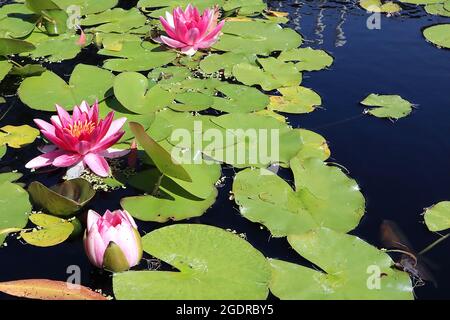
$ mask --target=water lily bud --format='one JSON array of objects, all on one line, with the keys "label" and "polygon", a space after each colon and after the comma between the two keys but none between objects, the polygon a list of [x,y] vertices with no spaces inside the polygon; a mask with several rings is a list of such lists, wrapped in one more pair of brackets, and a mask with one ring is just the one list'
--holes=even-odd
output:
[{"label": "water lily bud", "polygon": [[85,232],[84,243],[86,253],[91,263],[99,268],[103,268],[110,271],[117,272],[125,271],[138,264],[142,257],[143,253],[141,239],[134,220],[127,211],[117,210],[112,212],[108,210],[101,216],[93,210],[88,210],[87,227]]}]

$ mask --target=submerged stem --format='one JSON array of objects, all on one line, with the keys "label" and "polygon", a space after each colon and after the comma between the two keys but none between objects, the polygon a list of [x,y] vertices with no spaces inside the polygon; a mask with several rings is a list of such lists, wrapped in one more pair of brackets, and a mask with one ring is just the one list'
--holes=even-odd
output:
[{"label": "submerged stem", "polygon": [[449,237],[450,237],[450,233],[444,236],[443,236],[435,241],[429,245],[419,253],[420,255],[424,254],[430,250],[438,244],[443,241]]}]

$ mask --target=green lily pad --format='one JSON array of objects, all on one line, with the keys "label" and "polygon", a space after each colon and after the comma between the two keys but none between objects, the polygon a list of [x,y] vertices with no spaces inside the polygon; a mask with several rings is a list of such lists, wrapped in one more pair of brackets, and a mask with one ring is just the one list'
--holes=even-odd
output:
[{"label": "green lily pad", "polygon": [[0,83],[10,71],[12,68],[13,67],[11,63],[5,60],[1,61],[0,62]]},{"label": "green lily pad", "polygon": [[445,2],[449,4],[449,10],[446,9],[443,3],[429,4],[425,6],[425,11],[430,14],[443,16],[446,17],[450,17],[450,1]]},{"label": "green lily pad", "polygon": [[178,163],[173,159],[170,153],[166,150],[159,144],[149,136],[145,132],[143,126],[135,122],[130,122],[129,125],[137,140],[140,145],[141,145],[152,160],[157,168],[165,175],[189,182],[192,181],[187,171]]},{"label": "green lily pad", "polygon": [[14,172],[10,172],[2,173],[0,175],[0,184],[4,183],[5,182],[14,182],[18,180],[23,176],[21,173],[12,171]]},{"label": "green lily pad", "polygon": [[26,226],[28,219],[28,213],[30,213],[32,208],[28,194],[23,188],[18,185],[8,181],[7,181],[0,184],[0,201],[1,205],[0,216],[0,246],[4,241],[8,232],[4,229],[20,229]]},{"label": "green lily pad", "polygon": [[446,0],[399,0],[400,2],[405,3],[421,5],[427,4],[440,3],[441,3]]},{"label": "green lily pad", "polygon": [[100,47],[100,45],[106,50],[117,51],[121,51],[125,42],[137,42],[141,41],[141,37],[139,35],[128,33],[119,34],[117,33],[105,33],[97,32],[94,39],[96,44]]},{"label": "green lily pad", "polygon": [[239,81],[246,85],[252,86],[253,85],[260,85],[263,90],[269,91],[283,87],[298,86],[302,80],[302,74],[298,71],[293,63],[286,63],[275,58],[272,57],[268,58],[261,58],[256,61],[261,65],[262,69],[256,66],[246,63],[241,63],[233,67],[233,74],[237,79]]},{"label": "green lily pad", "polygon": [[17,39],[0,38],[0,56],[4,56],[26,52],[31,51],[35,49],[35,46],[29,42]]},{"label": "green lily pad", "polygon": [[383,3],[382,1],[378,0],[360,0],[359,5],[364,9],[370,12],[392,13],[396,13],[401,11],[402,9],[400,5],[391,1],[385,2]]},{"label": "green lily pad", "polygon": [[[149,195],[126,197],[121,200],[121,206],[126,210],[134,217],[143,221],[150,221],[163,223],[170,220],[177,221],[200,216],[210,207],[214,204],[216,198],[218,193],[213,184],[209,183],[199,187],[199,184],[209,179],[213,175],[206,175],[201,178],[195,173],[193,180],[192,186],[199,188],[187,191],[186,184],[182,187],[174,180],[164,175],[157,195]],[[161,174],[158,170],[149,170],[140,173],[129,181],[133,186],[152,192]],[[193,193],[201,193],[206,194],[205,191],[209,194],[204,198],[196,197]]]},{"label": "green lily pad", "polygon": [[237,168],[254,167],[265,167],[274,163],[288,163],[290,159],[296,155],[302,146],[300,132],[292,129],[285,124],[272,117],[253,114],[245,114],[233,113],[213,118],[209,120],[226,131],[220,133],[219,139],[214,139],[213,143],[204,146],[202,150],[207,156],[218,161],[230,164]]},{"label": "green lily pad", "polygon": [[0,145],[7,145],[13,148],[20,148],[33,142],[40,133],[39,130],[36,129],[27,125],[15,126],[8,125],[0,128]]},{"label": "green lily pad", "polygon": [[440,25],[436,25],[426,28],[423,32],[423,34],[428,41],[439,47],[448,48],[450,48],[450,24],[438,24]]},{"label": "green lily pad", "polygon": [[165,65],[173,61],[177,57],[177,53],[171,49],[171,51],[165,50],[159,45],[148,42],[133,41],[123,42],[122,50],[118,51],[103,49],[99,50],[98,54],[115,57],[118,58],[105,60],[103,67],[110,70],[119,72],[128,71],[145,71]]},{"label": "green lily pad", "polygon": [[102,12],[112,8],[116,6],[119,0],[104,0],[100,1],[96,0],[52,0],[57,6],[66,11],[70,6],[79,6],[81,15],[87,15]]},{"label": "green lily pad", "polygon": [[144,236],[143,241],[144,251],[153,256],[175,267],[178,271],[132,271],[115,274],[113,278],[113,285],[115,297],[120,300],[127,299],[135,300],[142,299],[180,300],[191,299],[226,300],[230,299],[245,300],[254,300],[265,299],[268,294],[268,283],[270,279],[270,269],[263,255],[240,237],[224,230],[212,226],[188,224],[179,224],[158,229]]},{"label": "green lily pad", "polygon": [[96,193],[91,184],[87,181],[78,177],[77,179],[68,180],[62,183],[49,188],[39,182],[35,181],[29,185],[28,190],[32,201],[35,206],[43,209],[50,214],[61,217],[72,216],[79,211],[94,197]]},{"label": "green lily pad", "polygon": [[387,253],[377,249],[355,236],[344,234],[325,228],[320,228],[301,235],[293,235],[288,237],[289,243],[299,254],[319,267],[322,271],[275,259],[269,259],[272,269],[272,277],[270,285],[270,290],[274,295],[283,300],[379,300],[413,300],[413,288],[408,274],[395,269],[394,262]]},{"label": "green lily pad", "polygon": [[277,90],[281,93],[281,96],[271,96],[270,99],[269,109],[282,112],[289,113],[297,113],[295,114],[308,113],[314,111],[316,107],[321,105],[322,101],[320,96],[315,92],[311,89],[300,86],[296,86],[294,87],[281,88]]},{"label": "green lily pad", "polygon": [[40,58],[44,58],[50,62],[60,62],[63,60],[67,60],[75,58],[81,51],[81,46],[77,44],[80,35],[72,34],[64,34],[50,37],[46,34],[37,30],[31,34],[27,39],[27,40],[35,45],[36,49],[23,55],[24,56],[29,56],[35,59]]},{"label": "green lily pad", "polygon": [[213,102],[213,108],[220,111],[232,113],[234,112],[241,113],[245,113],[262,110],[269,104],[269,98],[264,94],[255,88],[240,85],[230,84],[225,84],[216,88],[221,94],[225,96],[224,98],[218,97],[214,97]]},{"label": "green lily pad", "polygon": [[207,8],[211,8],[217,5],[223,5],[224,0],[140,0],[137,5],[138,8],[159,8],[150,12],[150,17],[155,18],[159,18],[159,16],[164,16],[166,12],[172,12],[173,9],[180,6],[184,9],[189,4],[196,7],[201,11]]},{"label": "green lily pad", "polygon": [[246,63],[256,65],[256,55],[248,54],[242,54],[230,52],[227,52],[223,54],[214,54],[210,55],[203,59],[200,63],[200,67],[203,72],[210,74],[223,70],[225,77],[232,77],[233,66],[242,63]]},{"label": "green lily pad", "polygon": [[7,146],[5,145],[1,145],[0,148],[0,158],[1,160],[6,153],[7,151]]},{"label": "green lily pad", "polygon": [[66,220],[49,215],[45,214],[33,214],[29,216],[30,221],[31,221],[40,228],[38,229],[33,229],[31,232],[23,231],[20,234],[23,240],[24,240],[29,244],[40,247],[47,247],[54,246],[63,242],[68,239],[74,230],[74,227],[72,223]]},{"label": "green lily pad", "polygon": [[444,201],[438,203],[431,207],[426,209],[424,216],[425,222],[427,226],[430,231],[442,231],[450,228],[450,201]]},{"label": "green lily pad", "polygon": [[136,8],[132,8],[129,10],[125,10],[121,8],[116,8],[96,14],[90,14],[85,18],[80,21],[81,26],[89,27],[93,27],[95,32],[105,32],[124,33],[129,31],[132,29],[142,27],[146,22],[146,17]]},{"label": "green lily pad", "polygon": [[165,67],[159,67],[152,70],[148,75],[149,80],[155,83],[169,87],[176,84],[181,82],[189,78],[193,77],[192,73],[189,68],[176,66],[169,66]]},{"label": "green lily pad", "polygon": [[296,48],[302,43],[302,38],[298,33],[291,29],[287,28],[281,28],[278,24],[250,21],[228,21],[224,26],[222,30],[224,34],[220,37],[218,42],[212,46],[219,51],[230,51],[235,53],[254,54],[269,56],[272,51],[283,51]]},{"label": "green lily pad", "polygon": [[233,192],[242,215],[253,222],[258,222],[266,226],[275,238],[293,234],[301,234],[320,226],[328,227],[340,232],[348,232],[357,226],[364,212],[365,201],[355,181],[346,176],[339,168],[328,166],[319,159],[313,158],[305,160],[295,158],[290,161],[295,179],[295,190],[285,181],[270,171],[262,169],[258,170],[247,169],[238,173],[233,184]]},{"label": "green lily pad", "polygon": [[3,5],[0,9],[0,34],[1,34],[7,37],[16,38],[21,38],[25,37],[31,33],[35,29],[35,25],[38,17],[22,3],[11,3],[13,4]]},{"label": "green lily pad", "polygon": [[262,0],[226,0],[222,7],[226,11],[235,11],[239,15],[243,16],[250,15],[254,15],[258,13],[262,13],[267,7],[267,4]]},{"label": "green lily pad", "polygon": [[171,93],[163,89],[158,85],[149,88],[149,82],[148,78],[141,74],[136,72],[124,72],[115,77],[114,84],[114,93],[118,101],[127,109],[135,113],[141,114],[152,113],[164,108],[172,104],[174,97]]},{"label": "green lily pad", "polygon": [[38,76],[25,79],[21,84],[18,90],[19,97],[25,104],[34,109],[48,111],[55,111],[55,104],[59,104],[67,110],[72,110],[75,105],[79,105],[85,99],[89,104],[93,104],[96,100],[100,101],[104,100],[109,90],[113,85],[114,75],[110,72],[94,66],[78,64],[73,71],[68,84],[53,72],[47,71]]},{"label": "green lily pad", "polygon": [[326,52],[322,50],[315,50],[309,47],[305,48],[297,48],[282,52],[278,58],[279,60],[284,61],[296,62],[296,68],[300,71],[317,71],[331,66],[333,62],[333,57]]},{"label": "green lily pad", "polygon": [[331,153],[327,143],[324,137],[312,131],[304,129],[296,129],[299,130],[303,141],[302,147],[298,153],[295,157],[296,158],[302,161],[312,158],[316,158],[324,161],[329,158]]},{"label": "green lily pad", "polygon": [[397,95],[385,95],[371,94],[360,103],[366,106],[375,107],[364,111],[379,118],[384,118],[399,119],[405,117],[411,113],[413,105],[409,102],[401,97]]},{"label": "green lily pad", "polygon": [[178,102],[168,106],[172,109],[176,111],[200,111],[205,110],[212,107],[214,103],[214,97],[210,95],[199,92],[186,92],[184,93],[179,93],[175,95],[175,101]]}]

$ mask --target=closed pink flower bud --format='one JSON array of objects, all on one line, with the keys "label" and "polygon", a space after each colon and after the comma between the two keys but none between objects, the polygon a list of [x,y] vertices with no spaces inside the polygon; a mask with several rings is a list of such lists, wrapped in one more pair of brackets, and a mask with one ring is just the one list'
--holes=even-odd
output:
[{"label": "closed pink flower bud", "polygon": [[88,214],[87,223],[84,239],[84,246],[87,255],[92,264],[99,268],[103,268],[110,271],[117,272],[125,271],[139,263],[142,257],[143,250],[140,236],[137,230],[136,223],[127,211],[117,210],[112,212],[108,210],[101,216],[93,210],[89,210]]},{"label": "closed pink flower bud", "polygon": [[42,148],[43,154],[33,159],[26,164],[26,168],[38,168],[51,165],[58,167],[76,167],[82,170],[86,164],[97,176],[106,177],[110,174],[110,168],[105,158],[113,158],[120,157],[128,153],[130,150],[119,150],[110,148],[118,142],[125,132],[121,130],[126,120],[125,117],[114,120],[114,112],[110,112],[104,119],[99,119],[99,114],[98,103],[95,103],[91,108],[84,100],[80,106],[75,106],[72,115],[60,106],[56,105],[57,114],[51,117],[51,123],[38,119],[34,119],[34,121],[48,141],[53,143]]},{"label": "closed pink flower bud", "polygon": [[218,8],[206,9],[201,16],[198,9],[189,4],[184,12],[181,7],[174,9],[172,14],[166,11],[166,18],[160,17],[161,23],[168,36],[161,36],[160,41],[172,48],[180,49],[182,53],[189,55],[193,55],[200,49],[205,49],[211,47],[218,39],[221,30],[225,22],[218,23]]}]

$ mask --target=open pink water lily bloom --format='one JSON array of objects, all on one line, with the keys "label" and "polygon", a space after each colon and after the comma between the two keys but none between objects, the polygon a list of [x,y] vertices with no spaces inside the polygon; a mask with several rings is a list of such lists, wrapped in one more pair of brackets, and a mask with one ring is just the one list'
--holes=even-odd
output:
[{"label": "open pink water lily bloom", "polygon": [[114,112],[110,112],[104,119],[99,119],[99,110],[97,101],[91,108],[84,100],[79,107],[75,105],[72,116],[64,109],[56,104],[57,115],[51,116],[51,123],[38,119],[34,119],[34,121],[40,129],[42,133],[53,145],[47,145],[40,150],[44,153],[26,164],[26,168],[38,168],[51,165],[58,167],[77,167],[79,172],[86,165],[96,174],[102,177],[107,177],[110,173],[110,168],[105,158],[116,158],[127,154],[130,150],[122,150],[112,149],[111,147],[120,140],[124,133],[121,129],[127,118],[120,118],[114,121]]},{"label": "open pink water lily bloom", "polygon": [[184,12],[181,7],[174,9],[172,14],[166,11],[166,18],[160,17],[160,21],[168,36],[161,36],[160,41],[172,48],[180,49],[182,53],[189,55],[195,54],[200,49],[210,48],[217,40],[225,21],[218,22],[218,8],[206,9],[201,16],[198,9],[189,4]]},{"label": "open pink water lily bloom", "polygon": [[111,271],[118,272],[125,271],[139,263],[142,257],[142,241],[137,229],[136,223],[127,211],[117,210],[112,212],[107,210],[103,216],[90,209],[88,213],[87,224],[84,239],[84,246],[87,255],[92,264],[99,268],[104,268]]}]

